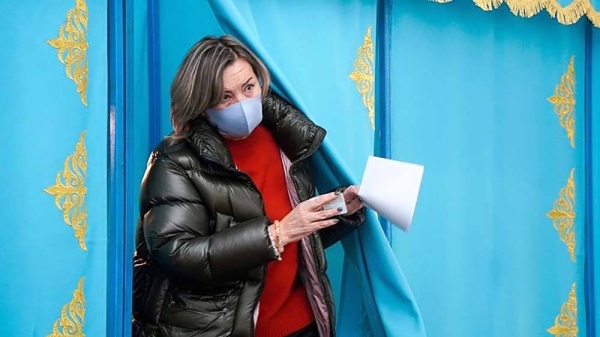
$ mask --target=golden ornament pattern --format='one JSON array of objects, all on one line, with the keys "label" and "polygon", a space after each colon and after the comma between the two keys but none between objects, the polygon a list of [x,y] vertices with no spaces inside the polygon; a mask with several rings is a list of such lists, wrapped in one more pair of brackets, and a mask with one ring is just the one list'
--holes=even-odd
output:
[{"label": "golden ornament pattern", "polygon": [[47,188],[43,191],[55,197],[55,204],[57,208],[63,212],[63,219],[65,223],[73,228],[75,237],[78,239],[79,245],[84,251],[87,251],[85,240],[87,225],[87,215],[85,203],[85,196],[87,192],[85,182],[87,171],[87,155],[85,145],[85,130],[80,136],[78,143],[76,145],[75,152],[67,157],[64,163],[64,170],[57,173],[54,185]]},{"label": "golden ornament pattern", "polygon": [[553,326],[546,331],[556,337],[577,337],[578,333],[577,318],[577,308],[576,289],[576,285],[577,284],[573,283],[571,290],[569,294],[567,302],[561,306],[560,314],[555,318],[555,322]]},{"label": "golden ornament pattern", "polygon": [[84,278],[80,278],[77,289],[73,293],[73,298],[69,303],[63,306],[60,318],[54,322],[52,333],[47,335],[47,337],[85,337],[83,330],[85,323],[85,298],[83,286],[84,286]]},{"label": "golden ornament pattern", "polygon": [[375,129],[374,112],[374,106],[375,102],[374,91],[374,70],[375,66],[374,59],[374,49],[371,36],[371,27],[369,26],[365,35],[363,45],[358,49],[356,59],[354,62],[353,72],[349,75],[350,79],[356,83],[356,87],[358,91],[362,96],[362,101],[368,112],[368,117],[372,128]]},{"label": "golden ornament pattern", "polygon": [[87,106],[88,67],[87,53],[88,47],[87,37],[88,19],[88,12],[85,0],[76,0],[75,7],[68,11],[66,22],[59,27],[59,37],[47,41],[47,43],[58,50],[58,57],[60,62],[66,65],[66,76],[75,82],[77,91],[83,104]]},{"label": "golden ornament pattern", "polygon": [[554,95],[547,99],[554,105],[555,112],[559,117],[559,123],[566,131],[571,147],[575,147],[574,139],[575,133],[575,113],[574,115],[576,101],[575,98],[575,83],[574,56],[572,56],[568,65],[566,73],[562,75],[559,83],[555,89]]},{"label": "golden ornament pattern", "polygon": [[559,198],[555,201],[553,210],[547,213],[547,216],[553,220],[554,227],[559,233],[559,237],[567,246],[567,250],[572,261],[575,262],[575,250],[576,244],[574,224],[576,215],[575,210],[576,189],[574,179],[574,169],[572,169],[566,185],[559,192]]}]

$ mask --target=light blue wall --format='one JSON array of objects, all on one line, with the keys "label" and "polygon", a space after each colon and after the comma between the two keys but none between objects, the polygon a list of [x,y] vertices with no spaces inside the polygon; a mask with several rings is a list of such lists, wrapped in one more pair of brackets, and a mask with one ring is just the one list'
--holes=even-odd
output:
[{"label": "light blue wall", "polygon": [[[69,10],[75,6],[75,1],[59,0],[49,4],[33,0],[17,2],[3,0],[0,4],[4,14],[0,24],[0,29],[5,32],[0,60],[0,72],[4,79],[0,96],[0,104],[4,111],[0,116],[0,130],[4,145],[4,164],[0,172],[3,191],[0,195],[5,234],[0,238],[0,259],[3,263],[0,275],[1,294],[0,299],[0,330],[4,336],[44,336],[51,333],[54,322],[61,317],[61,308],[70,302],[80,279],[84,277],[85,313],[85,334],[90,337],[105,336],[106,314],[106,302],[107,180],[107,3],[90,1],[88,5],[87,62],[89,69],[89,84],[87,88],[87,107],[82,104],[74,82],[67,78],[64,65],[59,62],[56,49],[47,44],[47,40],[56,38]],[[87,168],[85,205],[87,212],[86,252],[80,248],[73,231],[63,220],[63,213],[55,207],[54,197],[43,191],[54,184],[57,174],[64,169],[65,159],[75,151],[75,147],[82,131],[86,131]]]},{"label": "light blue wall", "polygon": [[[584,21],[572,26],[564,26],[541,14],[531,19],[517,18],[505,8],[486,13],[472,4],[459,2],[443,5],[422,1],[408,1],[394,6],[392,38],[392,154],[395,159],[424,164],[425,172],[420,198],[411,232],[406,234],[395,231],[393,247],[411,285],[430,336],[542,336],[552,325],[568,295],[572,284],[576,281],[579,313],[579,336],[585,336],[583,266],[584,194]],[[571,168],[575,168],[576,196],[575,222],[577,263],[573,263],[546,213],[551,210],[561,188],[565,186]],[[573,54],[575,58],[576,90],[576,148],[572,148],[548,98],[552,95]]]}]

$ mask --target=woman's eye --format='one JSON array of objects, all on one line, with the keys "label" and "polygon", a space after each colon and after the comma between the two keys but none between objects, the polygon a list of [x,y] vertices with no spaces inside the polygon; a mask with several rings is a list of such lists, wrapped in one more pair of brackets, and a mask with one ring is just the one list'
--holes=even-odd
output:
[{"label": "woman's eye", "polygon": [[254,84],[250,84],[248,85],[247,85],[245,89],[246,91],[250,91],[254,88]]},{"label": "woman's eye", "polygon": [[222,99],[223,102],[229,101],[228,100],[232,97],[228,95],[224,95]]}]

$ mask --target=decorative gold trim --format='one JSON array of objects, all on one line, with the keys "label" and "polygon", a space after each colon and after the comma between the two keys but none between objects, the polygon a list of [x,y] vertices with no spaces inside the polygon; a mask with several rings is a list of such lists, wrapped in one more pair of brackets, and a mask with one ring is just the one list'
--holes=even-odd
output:
[{"label": "decorative gold trim", "polygon": [[[588,17],[595,27],[600,27],[600,12],[594,9],[590,0],[575,0],[570,4],[566,6],[561,6],[557,0],[473,0],[476,6],[485,11],[490,11],[499,8],[505,2],[514,15],[522,17],[529,18],[545,10],[561,24],[569,25],[575,23],[584,15]],[[452,0],[429,0],[438,3],[447,3],[452,2]]]},{"label": "decorative gold trim", "polygon": [[85,147],[85,132],[81,133],[75,152],[67,157],[64,163],[64,170],[56,175],[55,185],[47,188],[44,191],[49,194],[55,196],[55,204],[57,208],[63,212],[63,218],[65,223],[73,228],[75,232],[74,234],[77,239],[82,250],[87,251],[85,242],[85,238],[87,227],[87,216],[85,204],[85,196],[87,192],[85,182],[87,167],[87,155]]},{"label": "decorative gold trim", "polygon": [[60,62],[66,65],[66,75],[77,84],[77,91],[80,95],[82,103],[87,107],[87,99],[86,95],[88,83],[88,70],[87,51],[88,47],[87,36],[88,14],[87,6],[85,0],[76,0],[76,6],[68,11],[66,22],[59,27],[59,37],[47,41],[47,43],[58,50],[58,57]]},{"label": "decorative gold trim", "polygon": [[593,5],[590,2],[590,5],[587,11],[586,15],[595,27],[600,27],[600,12],[594,9]]},{"label": "decorative gold trim", "polygon": [[576,216],[575,209],[576,189],[574,179],[574,173],[575,169],[572,169],[569,177],[566,186],[559,191],[559,198],[554,203],[554,209],[546,214],[547,216],[553,220],[554,228],[559,231],[559,237],[566,245],[572,261],[576,262],[575,253],[576,240],[575,236],[574,221]]},{"label": "decorative gold trim", "polygon": [[561,306],[560,314],[555,318],[554,326],[547,329],[547,332],[557,337],[577,337],[578,332],[577,319],[577,310],[576,285],[577,284],[573,283],[571,290],[569,294],[567,302]]},{"label": "decorative gold trim", "polygon": [[566,73],[562,75],[559,83],[555,89],[554,95],[547,99],[554,105],[555,112],[559,117],[560,125],[566,130],[568,138],[572,147],[575,147],[574,139],[576,126],[574,113],[576,101],[575,96],[575,87],[576,83],[575,79],[574,62],[574,56],[572,56],[568,65]]},{"label": "decorative gold trim", "polygon": [[568,5],[563,7],[559,4],[557,0],[550,0],[547,2],[546,9],[547,11],[552,18],[556,18],[561,24],[569,25],[574,23],[578,21],[582,16],[586,14],[591,5],[589,0],[574,0]]},{"label": "decorative gold trim", "polygon": [[494,10],[500,7],[504,1],[502,0],[473,0],[476,5],[480,8],[485,11],[489,11]]},{"label": "decorative gold trim", "polygon": [[85,323],[85,297],[83,288],[84,282],[84,278],[81,278],[78,283],[78,287],[73,293],[73,297],[69,304],[63,305],[60,318],[56,320],[53,326],[52,334],[47,335],[47,337],[85,337],[83,330]]},{"label": "decorative gold trim", "polygon": [[537,14],[544,9],[548,1],[549,0],[505,0],[506,3],[510,10],[514,15],[529,18]]},{"label": "decorative gold trim", "polygon": [[372,128],[375,129],[374,112],[374,70],[375,66],[374,61],[374,52],[371,34],[371,26],[368,26],[363,45],[357,50],[357,57],[354,63],[354,71],[349,75],[350,79],[356,82],[356,87],[358,91],[362,96],[362,101],[368,112],[368,116]]}]

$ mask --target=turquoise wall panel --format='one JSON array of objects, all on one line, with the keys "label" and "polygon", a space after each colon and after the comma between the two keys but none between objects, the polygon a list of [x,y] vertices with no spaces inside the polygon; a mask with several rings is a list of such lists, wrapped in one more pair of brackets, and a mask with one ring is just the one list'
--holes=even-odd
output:
[{"label": "turquoise wall panel", "polygon": [[[72,301],[81,279],[83,287],[85,314],[83,318],[69,317],[73,322],[83,323],[83,332],[88,336],[104,336],[106,321],[106,243],[107,94],[107,8],[105,3],[78,1],[79,11],[69,12],[77,6],[75,1],[54,1],[51,6],[41,1],[28,0],[19,2],[3,1],[4,19],[0,21],[0,29],[11,34],[6,34],[0,59],[0,71],[6,80],[0,95],[0,100],[5,112],[0,115],[0,128],[5,144],[5,163],[0,174],[5,191],[0,196],[7,235],[0,238],[2,269],[0,280],[3,295],[0,300],[0,331],[7,336],[43,336],[52,333],[55,322],[61,318],[61,309]],[[85,210],[87,228],[83,237],[86,250],[81,249],[73,228],[65,224],[62,211],[55,206],[55,197],[43,191],[56,183],[57,174],[65,171],[65,160],[76,152],[76,147],[84,131],[86,157],[74,165],[70,161],[66,170],[83,174],[85,190],[85,203],[80,203],[71,195],[69,200],[82,207],[74,212],[81,216]],[[85,106],[73,80],[67,78],[65,67],[58,59],[58,51],[46,42],[59,36],[59,29],[67,20],[84,33],[87,49],[85,54],[75,54],[76,67],[86,66],[89,71]],[[59,180],[68,187],[65,191],[70,193],[84,190],[76,188],[61,175]],[[68,208],[63,197],[58,205]],[[82,220],[72,220],[76,224],[83,224]],[[87,17],[87,30],[83,25]],[[68,13],[74,14],[68,19]]]},{"label": "turquoise wall panel", "polygon": [[[579,336],[585,336],[585,321],[583,271],[583,220],[585,197],[583,157],[584,68],[585,60],[584,22],[565,27],[542,15],[526,20],[514,16],[505,7],[488,14],[467,3],[453,3],[446,6],[413,0],[394,7],[392,38],[392,154],[395,159],[424,164],[425,172],[420,198],[412,229],[408,236],[395,230],[393,246],[411,284],[430,336],[538,336],[546,334],[568,297],[574,283],[578,302]],[[575,199],[573,204],[575,240],[574,263],[547,213],[551,211],[574,168]],[[575,136],[573,149],[549,99],[567,70],[574,55]]]}]

